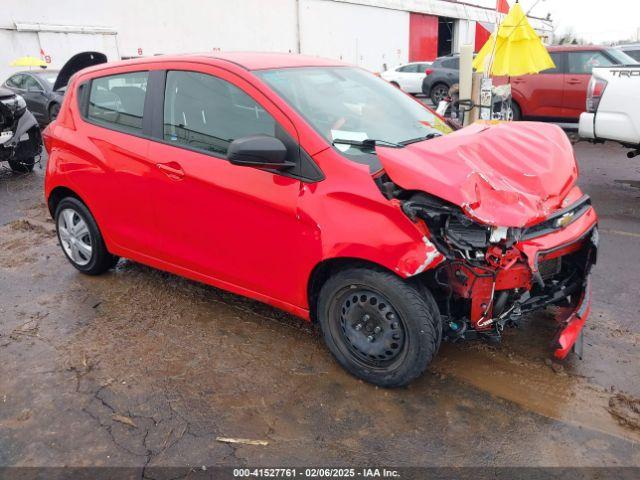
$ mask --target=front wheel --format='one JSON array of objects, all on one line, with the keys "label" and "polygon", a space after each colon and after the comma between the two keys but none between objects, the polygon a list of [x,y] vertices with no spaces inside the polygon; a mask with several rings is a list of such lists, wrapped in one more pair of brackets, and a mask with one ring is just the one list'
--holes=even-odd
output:
[{"label": "front wheel", "polygon": [[57,234],[61,246],[66,257],[75,268],[83,273],[90,275],[98,275],[113,267],[118,262],[118,257],[112,255],[108,252],[101,234],[95,221],[88,208],[79,200],[73,197],[67,197],[58,204],[55,214]]},{"label": "front wheel", "polygon": [[8,161],[10,167],[13,172],[18,173],[28,173],[33,171],[35,164],[35,158],[25,158],[21,159],[13,159]]},{"label": "front wheel", "polygon": [[338,273],[329,279],[321,289],[318,304],[318,318],[324,339],[328,347],[340,364],[353,375],[366,381],[382,387],[399,387],[407,384],[422,374],[438,350],[441,335],[437,330],[442,328],[439,313],[428,289],[418,289],[389,272],[383,270],[364,268],[352,268]]}]

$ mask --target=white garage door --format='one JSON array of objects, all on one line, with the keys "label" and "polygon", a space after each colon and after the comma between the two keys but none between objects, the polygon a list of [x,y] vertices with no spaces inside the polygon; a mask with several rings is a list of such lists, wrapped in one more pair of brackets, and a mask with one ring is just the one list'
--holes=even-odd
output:
[{"label": "white garage door", "polygon": [[51,68],[58,69],[62,67],[70,57],[78,53],[85,51],[96,51],[105,54],[109,61],[115,61],[120,59],[117,46],[116,35],[95,33],[90,34],[78,33],[38,32],[38,36],[40,44],[46,55],[51,56]]}]

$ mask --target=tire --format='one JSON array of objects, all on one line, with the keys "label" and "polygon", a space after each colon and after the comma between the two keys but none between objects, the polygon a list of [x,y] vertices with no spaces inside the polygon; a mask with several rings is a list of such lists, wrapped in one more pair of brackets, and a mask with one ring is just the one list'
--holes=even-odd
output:
[{"label": "tire", "polygon": [[395,81],[391,81],[390,84],[395,87],[399,89],[401,89],[400,85],[396,82]]},{"label": "tire", "polygon": [[50,122],[54,121],[57,117],[59,113],[60,109],[60,104],[55,102],[50,105],[48,112],[49,116],[49,122]]},{"label": "tire", "polygon": [[449,88],[446,84],[442,83],[438,83],[431,88],[430,94],[430,98],[433,103],[437,108],[439,102],[448,96]]},{"label": "tire", "polygon": [[517,103],[513,101],[512,102],[511,108],[512,110],[512,121],[521,121],[522,119],[522,115],[521,110]]},{"label": "tire", "polygon": [[72,197],[65,197],[58,205],[55,212],[56,229],[59,242],[65,255],[69,261],[77,270],[88,275],[100,275],[117,264],[118,258],[108,252],[100,231],[94,219],[86,205],[76,198]]},{"label": "tire", "polygon": [[9,165],[13,172],[18,173],[28,173],[33,171],[35,163],[35,158],[20,159],[22,160],[14,159],[8,161]]},{"label": "tire", "polygon": [[423,373],[438,350],[442,328],[440,316],[435,302],[427,289],[418,288],[387,271],[371,268],[351,268],[335,274],[322,287],[319,295],[317,316],[324,340],[337,361],[351,374],[365,381],[385,388],[398,387],[408,384]]}]

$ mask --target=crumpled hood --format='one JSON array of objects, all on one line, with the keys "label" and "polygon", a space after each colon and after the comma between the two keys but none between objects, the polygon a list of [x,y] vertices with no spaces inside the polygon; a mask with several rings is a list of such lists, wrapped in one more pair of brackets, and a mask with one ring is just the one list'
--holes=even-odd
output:
[{"label": "crumpled hood", "polygon": [[522,227],[537,223],[559,208],[564,198],[575,184],[578,174],[572,146],[566,135],[557,125],[533,122],[489,124],[477,123],[448,135],[409,145],[404,148],[377,147],[376,152],[385,170],[393,182],[405,189],[422,191],[460,206],[465,213],[479,222],[495,226]]}]

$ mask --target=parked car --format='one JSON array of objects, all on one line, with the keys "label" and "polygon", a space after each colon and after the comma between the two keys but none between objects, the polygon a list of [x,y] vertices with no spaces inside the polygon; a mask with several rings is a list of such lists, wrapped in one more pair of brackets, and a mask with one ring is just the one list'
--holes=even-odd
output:
[{"label": "parked car", "polygon": [[12,74],[4,83],[3,87],[20,95],[25,99],[27,106],[39,123],[44,124],[48,123],[57,116],[63,98],[64,92],[52,90],[58,75],[58,70],[35,70],[33,71],[23,71]]},{"label": "parked car", "polygon": [[631,158],[640,155],[640,65],[633,67],[601,67],[593,69],[593,75],[589,85],[585,112],[580,115],[579,133],[582,138],[595,141],[615,141],[631,149],[627,156]]},{"label": "parked car", "polygon": [[638,63],[617,48],[598,46],[582,46],[569,45],[548,47],[549,52],[557,68],[544,71],[538,74],[511,78],[514,119],[534,119],[538,120],[577,123],[585,107],[588,85],[593,67],[632,64]]},{"label": "parked car", "polygon": [[81,52],[70,59],[61,70],[33,70],[17,72],[12,75],[4,82],[3,87],[23,97],[29,110],[40,124],[47,124],[57,117],[64,96],[65,86],[68,81],[68,71],[77,71],[88,66],[106,62],[106,56],[98,52]]},{"label": "parked car", "polygon": [[381,77],[397,87],[410,94],[417,94],[422,93],[422,81],[429,71],[432,62],[413,62],[411,63],[403,64],[382,73]]},{"label": "parked car", "polygon": [[617,47],[624,52],[626,54],[631,57],[635,60],[640,62],[640,43],[634,43],[632,44],[621,45]]},{"label": "parked car", "polygon": [[437,58],[433,63],[423,80],[421,89],[423,94],[429,97],[435,106],[437,105],[448,96],[449,89],[455,84],[459,84],[459,78],[460,60],[459,55],[455,54]]},{"label": "parked car", "polygon": [[11,169],[15,172],[23,173],[32,171],[37,157],[42,152],[42,139],[40,129],[34,116],[27,110],[25,101],[22,97],[7,89],[0,88],[0,162],[8,162]]},{"label": "parked car", "polygon": [[91,67],[73,76],[58,117],[44,132],[49,157],[45,180],[45,194],[63,252],[73,267],[86,274],[99,275],[124,257],[271,304],[318,324],[327,345],[340,364],[357,377],[384,387],[402,386],[422,374],[444,338],[454,341],[477,338],[499,340],[504,327],[516,324],[524,313],[560,304],[553,355],[561,359],[580,346],[581,330],[590,312],[589,278],[597,246],[596,213],[576,183],[578,172],[570,142],[558,126],[534,123],[474,125],[454,132],[429,109],[371,73],[330,60],[287,54],[230,53],[205,55],[158,57]]},{"label": "parked car", "polygon": [[[566,45],[548,47],[549,52],[556,65],[556,69],[549,69],[534,75],[530,75],[495,79],[494,83],[498,85],[510,81],[512,88],[512,107],[514,120],[529,119],[533,120],[572,123],[577,123],[586,101],[587,88],[593,66],[600,66],[632,64],[638,63],[615,47]],[[423,93],[430,96],[436,105],[445,97],[448,87],[459,82],[459,56],[449,56],[435,61],[432,67],[432,73],[423,80]]]}]

